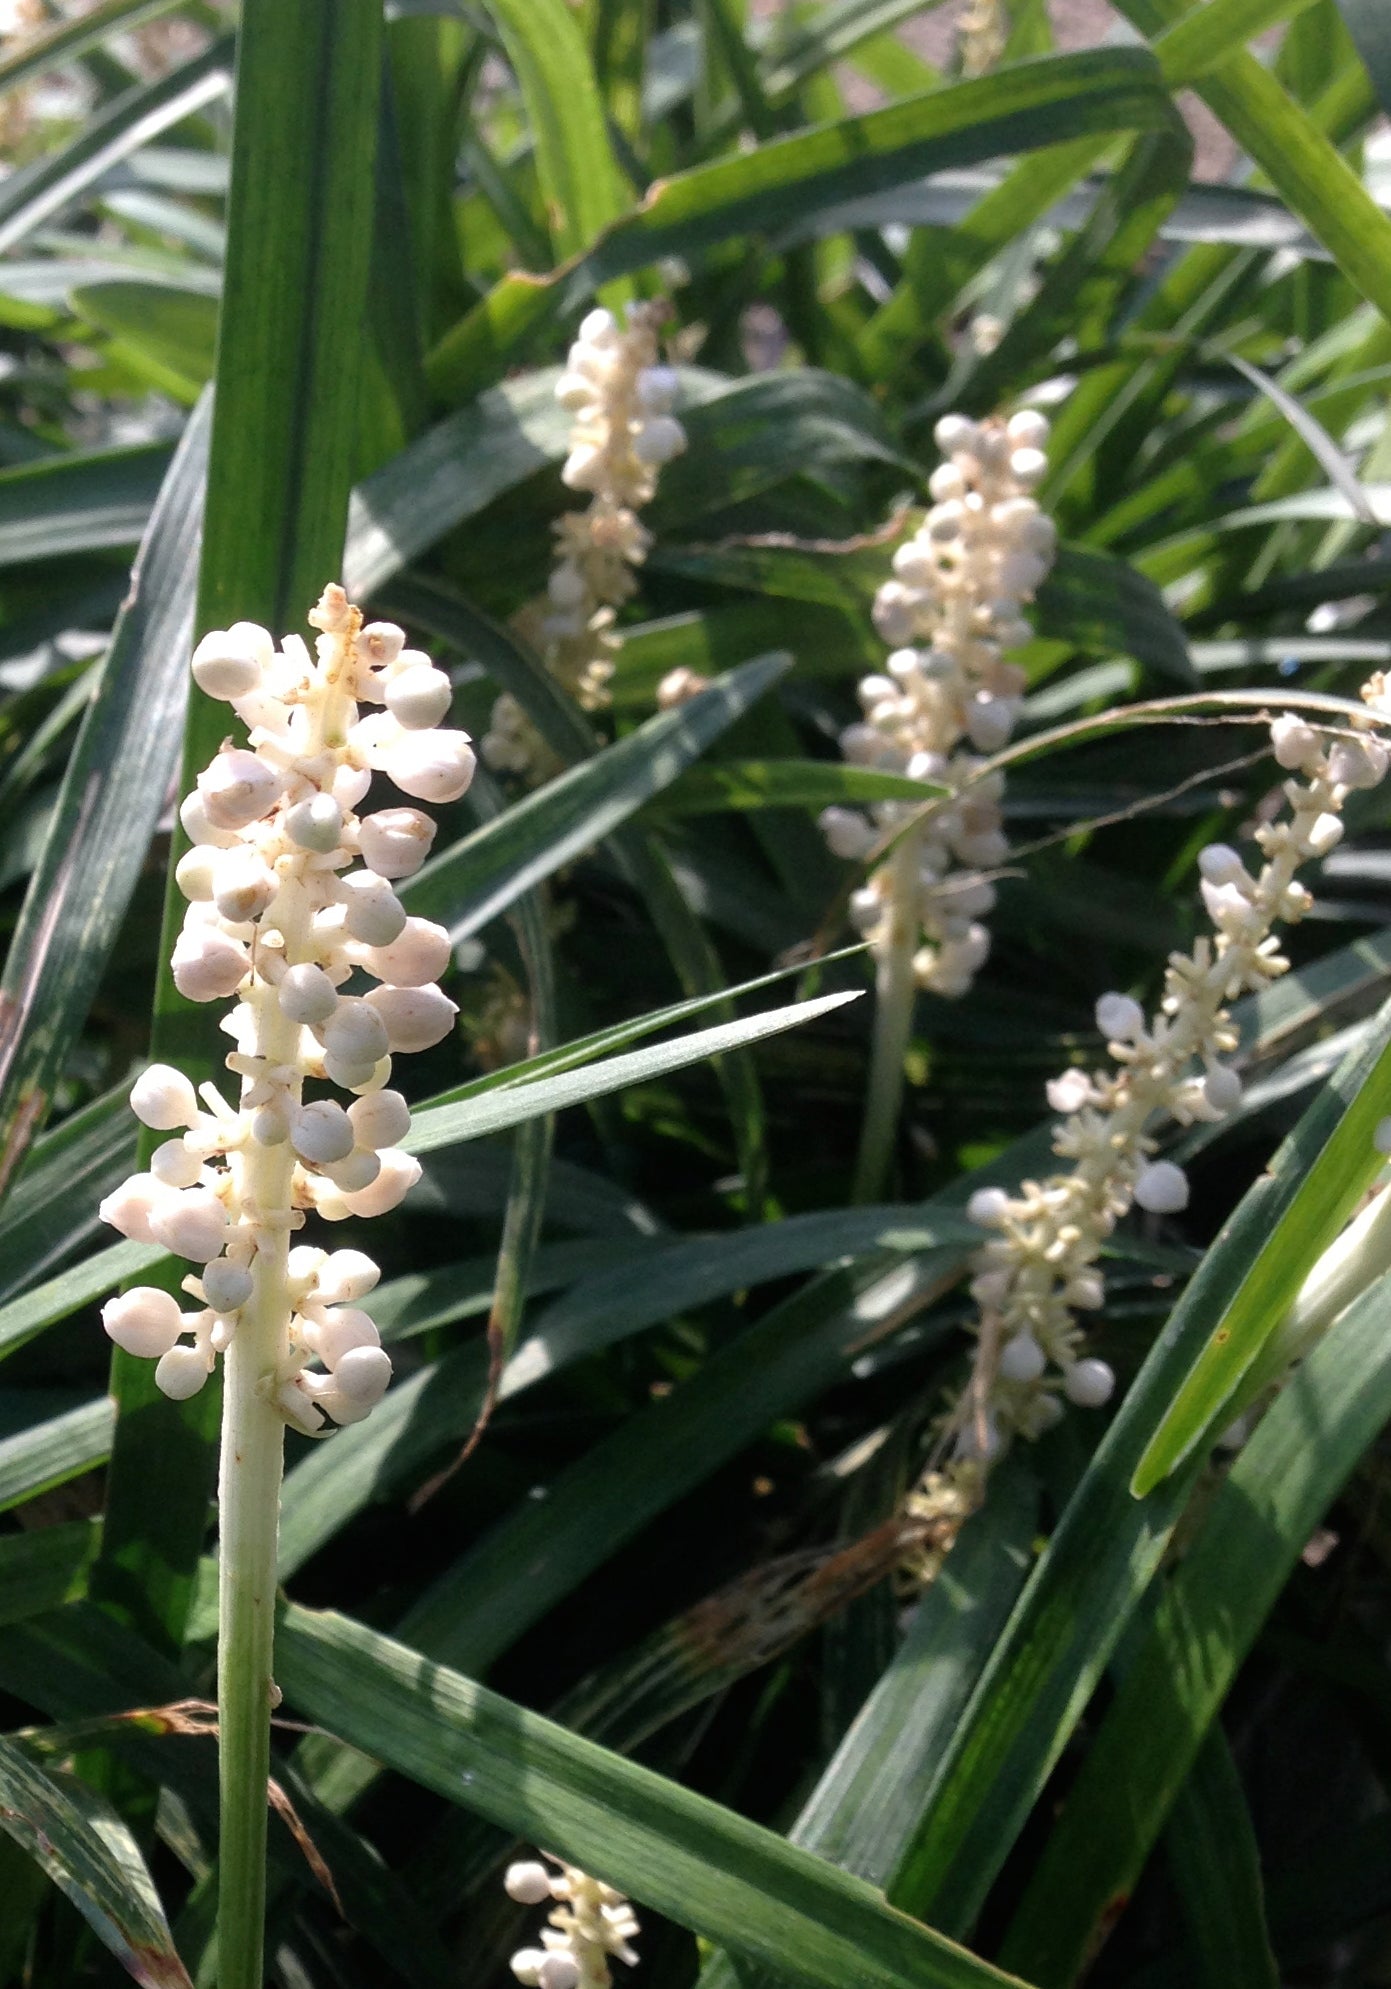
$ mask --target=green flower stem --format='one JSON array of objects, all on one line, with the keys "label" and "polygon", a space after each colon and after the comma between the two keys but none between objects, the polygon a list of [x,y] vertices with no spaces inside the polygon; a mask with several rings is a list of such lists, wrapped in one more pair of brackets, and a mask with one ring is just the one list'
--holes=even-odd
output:
[{"label": "green flower stem", "polygon": [[910,1036],[916,993],[913,959],[919,936],[917,909],[921,845],[926,830],[915,829],[902,836],[888,859],[891,875],[891,898],[888,939],[878,957],[875,1013],[868,1095],[852,1195],[856,1204],[870,1204],[881,1197],[890,1163],[904,1086],[904,1061]]},{"label": "green flower stem", "polygon": [[[262,1989],[270,1718],[276,1695],[272,1677],[278,1523],[286,1425],[274,1399],[287,1363],[291,1312],[287,1267],[295,1154],[288,1141],[268,1146],[249,1139],[235,1158],[242,1208],[254,1214],[256,1253],[252,1263],[253,1289],[226,1354],[220,1480],[218,1704],[221,1821],[218,1949],[220,1989]],[[283,1015],[274,989],[257,976],[247,998],[256,1017],[257,1053],[273,1066],[297,1063],[300,1027]],[[292,865],[265,920],[284,934],[287,959],[292,963],[310,954],[310,920],[297,865]]]},{"label": "green flower stem", "polygon": [[285,1293],[285,1233],[256,1266],[256,1290],[226,1356],[222,1443],[218,1681],[221,1819],[219,1919],[219,1981],[222,1989],[262,1989],[267,1817],[277,1540],[285,1424],[261,1383],[274,1369],[275,1354],[288,1320]]}]

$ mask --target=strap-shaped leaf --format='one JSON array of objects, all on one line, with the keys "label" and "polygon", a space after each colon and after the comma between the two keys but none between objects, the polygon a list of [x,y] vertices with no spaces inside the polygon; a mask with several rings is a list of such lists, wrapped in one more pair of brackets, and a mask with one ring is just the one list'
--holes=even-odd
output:
[{"label": "strap-shaped leaf", "polygon": [[819,1017],[858,999],[858,990],[825,996],[718,1026],[667,1043],[651,1046],[527,1084],[490,1091],[476,1098],[417,1112],[403,1145],[409,1152],[424,1153],[465,1140],[480,1138],[547,1112],[613,1093]]},{"label": "strap-shaped leaf", "polygon": [[[583,300],[600,285],[671,255],[681,256],[743,232],[777,232],[815,211],[918,179],[928,173],[1057,145],[1060,130],[1070,137],[1173,126],[1175,112],[1149,51],[1107,49],[1014,65],[994,75],[922,94],[886,108],[772,141],[743,156],[723,158],[657,183],[639,208],[619,222],[550,286],[519,275],[507,277],[437,346],[427,365],[437,391],[459,397],[502,376],[511,353],[538,324]],[[1057,192],[1094,162],[1095,152],[1080,153]]]},{"label": "strap-shaped leaf", "polygon": [[290,1702],[379,1760],[453,1800],[573,1860],[698,1933],[778,1964],[804,1981],[838,1989],[979,1989],[1013,1980],[886,1906],[872,1888],[740,1817],[535,1715],[358,1623],[291,1607],[281,1616],[277,1640],[278,1676]]},{"label": "strap-shaped leaf", "polygon": [[187,658],[194,613],[194,578],[208,433],[206,407],[191,420],[161,490],[105,660],[97,692],[80,728],[42,855],[30,884],[0,984],[0,1191],[47,1113],[57,1079],[85,1019],[176,771],[186,696]]},{"label": "strap-shaped leaf", "polygon": [[1043,1985],[1070,1983],[1113,1899],[1130,1892],[1239,1667],[1321,1517],[1391,1414],[1391,1344],[1384,1328],[1391,1278],[1384,1275],[1355,1302],[1297,1371],[1233,1465],[1185,1558],[1160,1599],[1153,1626],[1126,1671],[1026,1897],[1008,1943],[1014,1956],[1029,1952],[1031,1973]]},{"label": "strap-shaped leaf", "polygon": [[113,1808],[82,1784],[68,1777],[61,1780],[28,1760],[15,1742],[0,1736],[0,1827],[27,1851],[72,1902],[108,1948],[144,1989],[192,1989],[190,1979],[179,1959],[150,1875],[133,1836]]},{"label": "strap-shaped leaf", "polygon": [[7,251],[88,190],[114,165],[225,93],[230,80],[231,40],[223,37],[183,66],[149,84],[130,89],[84,125],[69,145],[9,174],[0,190],[0,253]]},{"label": "strap-shaped leaf", "polygon": [[622,179],[609,142],[604,110],[577,21],[564,0],[485,0],[496,20],[524,97],[537,155],[538,177],[550,231],[559,257],[587,248],[597,233],[621,212],[625,203]]}]

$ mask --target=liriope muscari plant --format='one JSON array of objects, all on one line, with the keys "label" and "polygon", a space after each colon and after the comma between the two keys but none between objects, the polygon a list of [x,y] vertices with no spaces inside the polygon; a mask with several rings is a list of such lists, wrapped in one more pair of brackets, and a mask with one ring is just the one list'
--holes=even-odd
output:
[{"label": "liriope muscari plant", "polygon": [[555,1871],[535,1859],[509,1865],[503,1882],[510,1898],[524,1905],[554,1904],[540,1935],[542,1946],[522,1948],[511,1957],[511,1971],[525,1989],[607,1989],[613,1979],[609,1964],[611,1956],[630,1966],[639,1958],[631,1945],[640,1928],[628,1899],[616,1889],[554,1858]]},{"label": "liriope muscari plant", "polygon": [[950,998],[967,994],[990,949],[986,917],[996,901],[990,876],[1008,854],[1000,813],[1004,775],[980,772],[981,760],[1007,744],[1019,715],[1026,679],[1006,654],[1033,636],[1022,610],[1050,569],[1056,546],[1056,529],[1031,494],[1046,470],[1047,419],[1027,409],[1006,420],[975,421],[951,414],[937,424],[936,442],[946,458],[928,483],[933,502],[919,530],[894,553],[894,576],[878,590],[874,623],[891,648],[886,671],[864,677],[858,689],[865,716],[841,735],[842,753],[853,764],[893,771],[946,788],[949,797],[925,815],[917,802],[881,802],[865,813],[832,806],[819,819],[833,854],[861,862],[892,838],[892,849],[851,899],[851,916],[868,940],[876,966],[877,1000],[872,1068],[856,1192],[864,1200],[879,1190],[892,1139],[915,992],[922,988]]},{"label": "liriope muscari plant", "polygon": [[[1388,771],[1388,749],[1369,728],[1391,719],[1391,701],[1379,676],[1362,693],[1368,708],[1359,729],[1331,733],[1289,713],[1274,719],[1270,735],[1289,810],[1254,832],[1263,861],[1255,871],[1227,844],[1211,844],[1200,852],[1201,893],[1212,928],[1187,952],[1170,955],[1159,1008],[1149,1019],[1133,996],[1113,991],[1100,996],[1095,1015],[1112,1063],[1104,1070],[1067,1069],[1047,1086],[1050,1105],[1064,1116],[1054,1130],[1053,1150],[1069,1166],[1041,1182],[1026,1181],[1014,1196],[996,1187],[978,1190],[967,1207],[972,1218],[992,1234],[973,1259],[972,1294],[980,1310],[973,1377],[952,1419],[956,1454],[969,1463],[988,1465],[1016,1436],[1036,1437],[1059,1420],[1065,1403],[1099,1408],[1111,1398],[1115,1379],[1109,1364],[1089,1353],[1080,1319],[1104,1305],[1099,1259],[1108,1238],[1132,1206],[1164,1216],[1186,1207],[1189,1187],[1181,1166],[1156,1156],[1157,1134],[1166,1123],[1220,1122],[1239,1105],[1243,1087],[1231,1060],[1240,1043],[1228,1005],[1243,994],[1260,992],[1289,968],[1273,928],[1302,919],[1312,900],[1296,874],[1302,863],[1327,856],[1344,833],[1341,814],[1350,793],[1376,786]],[[1320,1260],[1279,1339],[1289,1357],[1337,1313],[1370,1274],[1366,1231],[1371,1224],[1384,1257],[1387,1206],[1376,1205]]]},{"label": "liriope muscari plant", "polygon": [[[654,498],[660,468],[685,449],[685,432],[672,412],[680,385],[675,370],[660,362],[659,333],[668,311],[661,302],[630,305],[624,324],[602,307],[585,316],[556,389],[556,399],[576,416],[561,479],[570,490],[591,493],[587,509],[564,513],[555,526],[557,546],[544,606],[525,620],[550,671],[586,710],[607,705],[616,649],[615,616],[636,590],[635,570],[645,560],[652,538],[636,514]],[[535,783],[552,776],[560,766],[517,701],[505,692],[495,703],[481,749],[487,765]]]},{"label": "liriope muscari plant", "polygon": [[167,1135],[149,1162],[101,1203],[101,1216],[128,1237],[163,1247],[197,1267],[183,1282],[190,1310],[164,1289],[137,1286],[105,1305],[105,1330],[126,1352],[155,1359],[158,1387],[178,1400],[200,1390],[220,1353],[224,1362],[220,1503],[219,1724],[223,1787],[221,1948],[226,1980],[259,1980],[276,1539],[285,1426],[313,1434],[363,1419],[386,1390],[392,1367],[363,1301],[380,1275],[365,1253],[292,1242],[312,1215],[331,1223],[393,1209],[420,1175],[419,1163],[400,1148],[411,1123],[404,1097],[389,1086],[393,1053],[424,1050],[449,1034],[456,1007],[435,982],[451,960],[445,929],[406,913],[392,886],[423,863],[436,831],[431,817],[411,805],[357,812],[379,772],[414,801],[449,803],[467,790],[475,763],[467,734],[439,727],[451,701],[451,682],[390,623],[367,625],[339,586],[329,586],[310,615],[316,646],[245,623],[203,637],[191,661],[200,688],[230,705],[250,734],[245,748],[226,740],[179,810],[192,844],[175,871],[188,907],[171,962],[177,989],[193,1002],[235,1001],[221,1025],[233,1044],[224,1062],[241,1086],[237,1103],[171,1066],[151,1065],[135,1082],[130,1102],[144,1125]]}]

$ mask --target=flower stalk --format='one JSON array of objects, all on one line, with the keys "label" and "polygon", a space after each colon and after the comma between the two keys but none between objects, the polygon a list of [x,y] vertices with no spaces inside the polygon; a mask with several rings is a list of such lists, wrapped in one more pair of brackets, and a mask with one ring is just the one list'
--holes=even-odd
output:
[{"label": "flower stalk", "polygon": [[[250,623],[205,636],[191,662],[201,689],[230,704],[249,732],[247,749],[226,741],[179,811],[192,841],[175,874],[188,906],[172,960],[176,988],[197,1003],[237,998],[222,1026],[233,1042],[225,1064],[240,1081],[238,1106],[167,1065],[147,1068],[132,1087],[132,1107],[145,1125],[173,1135],[101,1205],[101,1216],[129,1238],[160,1245],[201,1267],[182,1281],[194,1311],[160,1288],[136,1287],[105,1305],[105,1331],[128,1352],[156,1359],[156,1384],[174,1400],[197,1393],[222,1353],[225,1373],[220,1486],[218,1690],[222,1813],[218,1975],[224,1989],[261,1989],[277,1527],[286,1424],[312,1436],[365,1418],[388,1387],[392,1367],[372,1318],[359,1304],[380,1278],[369,1256],[291,1243],[311,1212],[331,1223],[396,1207],[421,1172],[399,1145],[411,1123],[404,1099],[389,1087],[393,1053],[427,1048],[449,1033],[457,1009],[434,982],[451,957],[445,929],[407,916],[391,885],[424,862],[435,831],[430,817],[408,806],[357,814],[377,772],[414,799],[449,802],[468,788],[475,762],[466,734],[438,728],[452,698],[449,680],[390,623],[368,626],[340,588],[329,586],[308,619],[318,632],[315,655],[294,635],[276,648],[268,632]],[[305,1095],[306,1086],[339,1086],[352,1101]],[[379,983],[365,993],[339,992],[358,975]],[[360,700],[386,707],[363,718]]]},{"label": "flower stalk", "polygon": [[956,999],[967,993],[989,952],[990,934],[982,921],[996,900],[989,874],[1008,854],[1001,821],[1002,775],[981,772],[982,760],[1007,743],[1018,717],[1026,678],[1005,655],[1033,634],[1021,611],[1051,566],[1057,534],[1031,494],[1046,469],[1047,420],[1027,409],[1008,419],[977,423],[953,414],[938,422],[936,440],[946,459],[930,478],[931,505],[919,530],[894,553],[894,576],[879,589],[873,611],[877,630],[892,647],[885,673],[870,674],[858,686],[865,717],[842,734],[841,748],[848,762],[905,774],[946,789],[948,799],[911,827],[917,803],[883,802],[865,813],[836,806],[822,812],[820,824],[833,854],[855,862],[874,856],[887,833],[905,828],[890,852],[851,898],[851,916],[872,947],[878,984],[869,1088],[854,1189],[857,1201],[873,1201],[884,1187],[902,1093],[916,989]]}]

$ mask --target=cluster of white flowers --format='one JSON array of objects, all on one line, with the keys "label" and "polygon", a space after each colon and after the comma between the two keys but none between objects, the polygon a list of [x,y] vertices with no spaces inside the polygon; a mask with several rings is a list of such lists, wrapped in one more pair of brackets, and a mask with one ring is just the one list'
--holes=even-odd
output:
[{"label": "cluster of white flowers", "polygon": [[505,1889],[512,1899],[526,1905],[556,1902],[541,1933],[542,1947],[521,1949],[511,1957],[512,1972],[525,1989],[605,1989],[612,1983],[609,1956],[633,1966],[638,1957],[630,1944],[640,1927],[629,1901],[621,1892],[558,1860],[556,1872],[536,1860],[511,1864],[505,1875]]},{"label": "cluster of white flowers", "polygon": [[[1243,993],[1258,991],[1288,969],[1271,927],[1303,918],[1312,900],[1294,874],[1304,861],[1326,857],[1344,833],[1340,813],[1350,792],[1377,786],[1388,769],[1388,748],[1367,732],[1324,734],[1301,718],[1284,714],[1270,728],[1275,759],[1293,776],[1283,784],[1290,813],[1256,829],[1264,865],[1253,876],[1235,848],[1210,844],[1199,856],[1202,898],[1215,931],[1198,939],[1191,953],[1170,955],[1160,1008],[1150,1021],[1131,995],[1109,992],[1097,1002],[1096,1018],[1115,1068],[1094,1072],[1071,1067],[1047,1086],[1050,1106],[1065,1116],[1054,1131],[1054,1150],[1072,1169],[1041,1182],[1025,1181],[1016,1197],[996,1188],[979,1189],[967,1207],[973,1220],[995,1233],[975,1257],[972,1295],[982,1310],[976,1375],[957,1412],[959,1454],[988,1461],[1014,1433],[1035,1437],[1060,1418],[1063,1398],[1079,1406],[1100,1407],[1111,1397],[1115,1378],[1106,1362],[1082,1355],[1083,1337],[1074,1315],[1101,1307],[1105,1290],[1097,1263],[1106,1240],[1132,1205],[1155,1214],[1176,1214],[1188,1204],[1188,1181],[1178,1164],[1154,1157],[1157,1120],[1218,1122],[1239,1105],[1243,1086],[1227,1059],[1239,1044],[1227,1005]],[[1379,676],[1362,693],[1376,720],[1391,720],[1391,698]]]},{"label": "cluster of white flowers", "polygon": [[[225,1064],[242,1082],[236,1110],[211,1083],[198,1096],[185,1073],[157,1064],[136,1079],[130,1103],[145,1126],[173,1135],[101,1205],[101,1217],[129,1238],[160,1245],[203,1268],[183,1283],[198,1309],[185,1313],[167,1291],[141,1286],[109,1302],[102,1313],[108,1335],[131,1354],[158,1358],[157,1384],[176,1400],[197,1392],[250,1304],[280,1307],[285,1321],[272,1394],[287,1421],[306,1431],[362,1419],[386,1389],[392,1368],[371,1318],[356,1303],[378,1282],[378,1268],[362,1253],[287,1246],[311,1209],[329,1222],[393,1209],[420,1175],[419,1163],[398,1148],[411,1123],[404,1098],[389,1088],[392,1053],[423,1050],[448,1035],[457,1008],[434,982],[450,963],[450,937],[440,925],[407,915],[392,886],[422,865],[436,832],[432,818],[410,806],[356,814],[378,770],[411,798],[442,804],[460,797],[473,777],[474,755],[464,732],[438,729],[451,701],[450,681],[390,623],[367,625],[339,587],[330,585],[308,620],[319,632],[315,658],[297,635],[276,647],[267,631],[249,622],[206,635],[192,656],[193,677],[208,695],[228,702],[250,731],[247,749],[225,742],[179,811],[192,843],[175,873],[188,907],[171,963],[179,992],[197,1003],[239,997],[221,1026],[234,1042]],[[305,1079],[341,1086],[353,1100],[303,1099]],[[341,991],[358,972],[380,984],[361,994]],[[359,718],[358,700],[386,707]]]},{"label": "cluster of white flowers", "polygon": [[[913,975],[919,986],[953,998],[966,993],[990,950],[984,918],[995,902],[994,888],[986,875],[1008,854],[1000,816],[1003,775],[978,775],[981,759],[1007,744],[1020,711],[1025,675],[1004,656],[1033,634],[1021,611],[1049,570],[1056,545],[1056,530],[1030,493],[1045,472],[1048,423],[1040,413],[1026,412],[978,423],[952,414],[938,424],[935,438],[947,459],[929,481],[933,502],[919,531],[894,556],[895,577],[880,588],[874,607],[875,626],[892,648],[885,674],[870,674],[858,687],[866,717],[841,735],[845,759],[945,785],[956,797],[900,838],[889,861],[878,867],[851,900],[851,914],[880,960],[901,945],[913,946]],[[819,819],[834,854],[862,861],[883,836],[914,813],[916,804],[895,801],[861,812],[833,806]]]},{"label": "cluster of white flowers", "polygon": [[[662,303],[630,305],[624,325],[602,307],[586,315],[555,391],[558,401],[576,416],[562,478],[568,489],[591,494],[587,510],[567,513],[556,523],[557,556],[548,581],[546,602],[526,626],[552,673],[589,710],[606,705],[617,640],[612,632],[616,612],[636,591],[634,571],[646,557],[652,540],[636,514],[653,499],[660,469],[686,448],[685,431],[672,413],[679,387],[676,371],[660,362],[658,334],[668,312]],[[537,781],[556,771],[556,763],[518,702],[506,693],[496,701],[481,747],[487,765]]]}]

